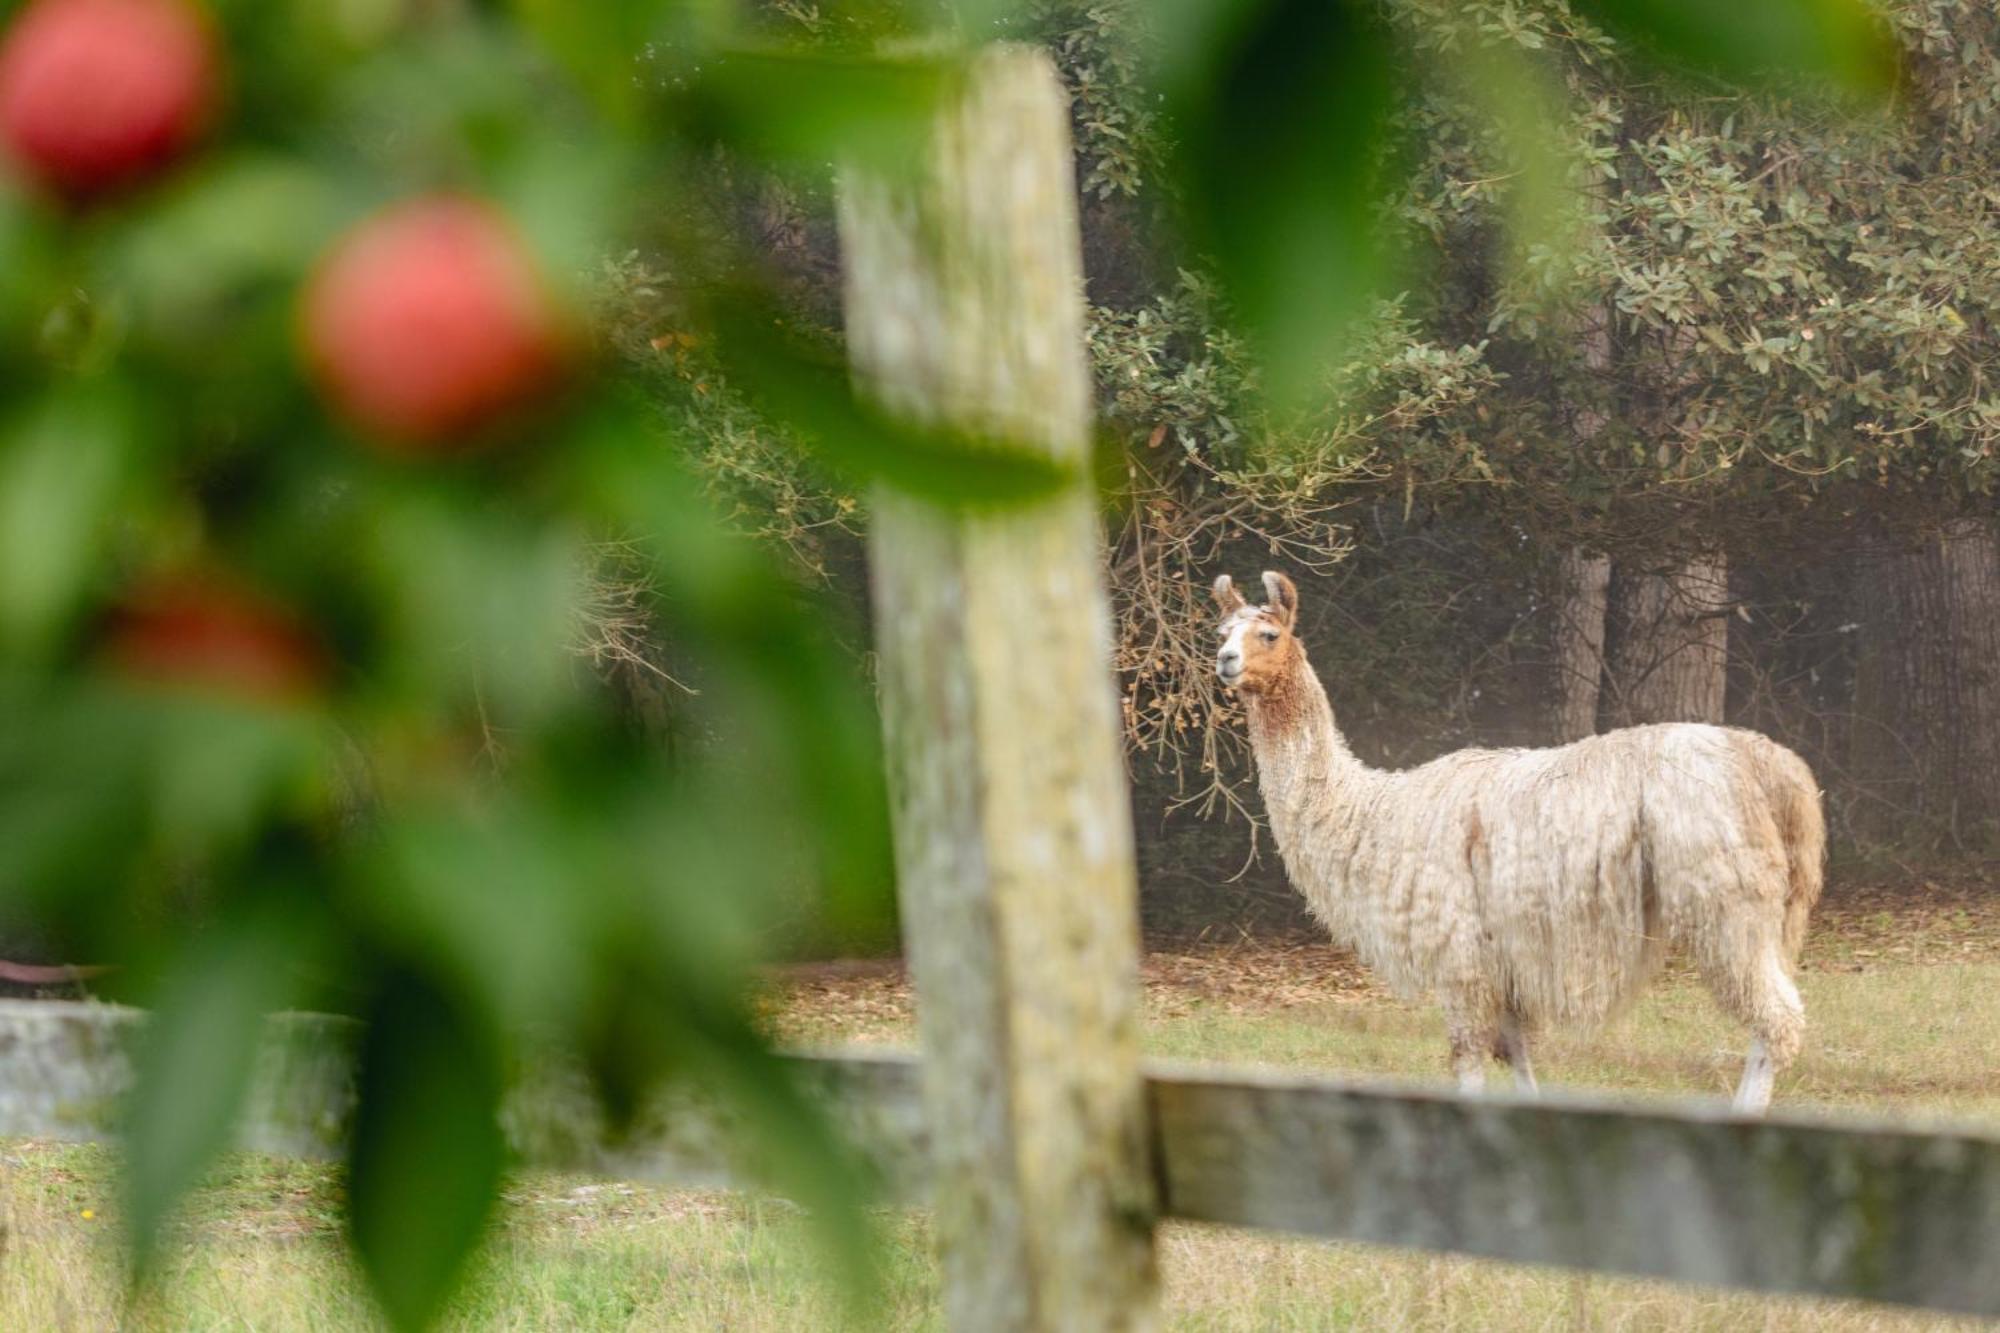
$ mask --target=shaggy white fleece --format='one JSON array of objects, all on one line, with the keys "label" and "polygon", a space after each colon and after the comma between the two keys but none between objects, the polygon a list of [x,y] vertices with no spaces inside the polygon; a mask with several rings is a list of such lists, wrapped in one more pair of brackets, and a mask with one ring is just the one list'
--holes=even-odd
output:
[{"label": "shaggy white fleece", "polygon": [[1402,997],[1435,997],[1444,1007],[1461,1085],[1478,1087],[1489,1051],[1508,1058],[1528,1081],[1527,1038],[1539,1028],[1598,1023],[1619,1012],[1655,974],[1670,945],[1685,945],[1721,1006],[1744,1023],[1755,1039],[1736,1102],[1741,1110],[1766,1108],[1773,1078],[1800,1050],[1805,1016],[1791,973],[1822,881],[1824,833],[1818,786],[1800,757],[1757,732],[1697,724],[1636,726],[1550,749],[1462,750],[1408,771],[1380,771],[1357,760],[1337,728],[1327,695],[1293,635],[1297,593],[1282,575],[1265,575],[1271,604],[1251,607],[1221,578],[1216,589],[1224,614],[1218,669],[1245,696],[1258,775],[1271,825],[1290,878],[1319,918]]}]

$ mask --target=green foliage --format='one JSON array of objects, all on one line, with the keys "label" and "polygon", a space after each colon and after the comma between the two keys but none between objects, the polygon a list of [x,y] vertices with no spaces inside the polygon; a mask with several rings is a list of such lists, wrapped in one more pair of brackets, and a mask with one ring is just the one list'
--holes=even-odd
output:
[{"label": "green foliage", "polygon": [[265,1016],[288,998],[287,962],[307,955],[311,940],[300,938],[305,913],[287,909],[285,886],[269,886],[274,902],[249,905],[235,918],[219,922],[182,954],[161,986],[147,1042],[141,1053],[134,1110],[125,1131],[127,1216],[137,1272],[148,1275],[163,1223],[182,1195],[198,1183],[205,1165],[229,1144],[233,1117],[248,1089]]},{"label": "green foliage", "polygon": [[1136,196],[1161,173],[1166,146],[1148,78],[1147,59],[1158,38],[1147,21],[1152,7],[1139,0],[1032,0],[1018,18],[1022,37],[1043,44],[1055,58],[1072,98],[1073,126],[1079,160],[1079,186],[1084,193],[1102,198]]},{"label": "green foliage", "polygon": [[805,448],[778,429],[746,396],[732,388],[711,344],[695,331],[692,316],[676,298],[679,285],[673,275],[635,251],[603,261],[592,289],[606,334],[685,456],[686,463],[717,510],[734,529],[788,555],[793,566],[817,583],[829,579],[831,547],[857,539],[860,504],[851,489],[836,482]]},{"label": "green foliage", "polygon": [[726,52],[696,84],[695,109],[703,131],[771,160],[823,163],[836,154],[877,171],[905,169],[920,159],[930,133],[929,111],[951,92],[959,71],[948,61],[745,50]]},{"label": "green foliage", "polygon": [[[846,527],[859,489],[881,480],[946,503],[1002,503],[1080,481],[1011,442],[917,430],[854,395],[821,311],[796,310],[733,211],[751,181],[824,183],[837,162],[910,163],[964,50],[917,38],[939,17],[921,4],[344,4],[216,3],[231,81],[208,143],[147,188],[83,209],[8,182],[0,198],[0,893],[94,957],[123,963],[115,993],[160,1007],[135,1109],[131,1195],[138,1254],[226,1136],[260,1011],[293,1002],[367,1018],[349,1229],[385,1312],[411,1328],[435,1314],[482,1229],[502,1165],[492,1116],[529,1025],[589,1055],[609,1109],[629,1116],[660,1078],[700,1078],[734,1092],[767,1132],[772,1179],[808,1203],[847,1272],[866,1269],[855,1173],[760,1048],[740,992],[777,919],[811,901],[824,932],[879,938],[890,875],[873,705],[831,614],[740,530],[779,538],[823,570],[811,534]],[[1968,0],[1901,0],[1888,11],[1909,66],[1907,124],[1859,122],[1771,92],[1686,93],[1643,80],[1642,48],[1731,76],[1785,64],[1854,90],[1879,85],[1882,48],[1850,2],[1797,0],[1758,9],[1553,0],[1182,0],[1174,4],[954,5],[961,36],[1034,32],[1066,60],[1090,200],[1172,203],[1192,244],[1177,284],[1093,317],[1091,350],[1109,411],[1131,442],[1121,554],[1124,664],[1157,673],[1129,708],[1171,741],[1207,697],[1183,672],[1195,567],[1244,539],[1309,565],[1341,551],[1331,505],[1382,486],[1408,519],[1419,491],[1589,530],[1652,503],[1763,501],[1852,481],[1984,495],[1993,486],[1991,153],[1996,20]],[[396,451],[325,407],[295,349],[300,289],[329,244],[380,206],[437,191],[490,200],[541,265],[549,302],[591,332],[564,389],[482,435]],[[684,746],[651,744],[573,653],[602,604],[609,547],[622,608],[691,670]],[[1592,361],[1579,334],[1594,311],[1610,311],[1613,368]],[[1577,430],[1576,403],[1613,423]]]},{"label": "green foliage", "polygon": [[726,372],[770,412],[788,425],[793,435],[835,462],[881,478],[902,490],[944,504],[1005,504],[1047,495],[1079,480],[1072,471],[1029,443],[957,434],[901,421],[858,398],[849,371],[829,350],[786,335],[781,313],[759,300],[725,296],[712,309],[719,359]]},{"label": "green foliage", "polygon": [[[866,1272],[860,1182],[742,1015],[741,992],[777,921],[820,938],[879,941],[889,916],[886,810],[872,701],[829,614],[733,527],[703,474],[713,418],[661,410],[659,358],[588,354],[564,392],[489,435],[392,450],[323,405],[294,348],[299,293],[322,253],[353,222],[388,202],[433,191],[478,195],[506,214],[569,314],[618,341],[642,321],[595,305],[592,276],[639,245],[675,274],[675,300],[642,301],[719,367],[713,398],[815,451],[769,450],[787,469],[826,468],[862,485],[889,474],[948,502],[1042,492],[1066,479],[1001,445],[929,436],[869,414],[827,363],[743,334],[740,256],[662,201],[697,182],[712,154],[866,157],[920,141],[944,66],[784,51],[764,32],[667,4],[579,16],[558,7],[219,5],[232,99],[202,150],[148,187],[82,212],[9,185],[0,198],[0,331],[9,397],[0,430],[0,792],[0,893],[72,951],[119,965],[110,992],[157,1008],[131,1115],[130,1217],[141,1262],[178,1198],[230,1136],[263,1012],[296,1003],[366,1019],[349,1225],[365,1273],[399,1327],[428,1322],[478,1238],[502,1168],[494,1112],[529,1032],[589,1054],[608,1103],[629,1115],[663,1077],[704,1079],[736,1093],[768,1135],[772,1182],[809,1202],[848,1277]],[[608,545],[618,551],[626,614],[668,637],[703,689],[683,701],[699,743],[665,748],[638,734],[572,649],[588,639]]]},{"label": "green foliage", "polygon": [[1254,372],[1240,340],[1230,332],[1212,284],[1196,273],[1183,270],[1177,287],[1134,312],[1093,308],[1089,344],[1106,411],[1114,419],[1148,431],[1166,426],[1180,450],[1214,460],[1239,459],[1247,443],[1237,425],[1241,414],[1253,411]]},{"label": "green foliage", "polygon": [[[1506,475],[1538,509],[1600,499],[1628,511],[1700,503],[1723,525],[1783,492],[1807,500],[1864,481],[1937,508],[1993,487],[1987,389],[1987,203],[1975,179],[1990,168],[1976,136],[1937,131],[1975,109],[1993,58],[1993,17],[1970,7],[1891,6],[1912,72],[1907,117],[1859,117],[1757,93],[1698,97],[1630,80],[1621,48],[1589,30],[1524,30],[1526,43],[1551,58],[1574,93],[1569,136],[1578,177],[1593,201],[1595,240],[1497,287],[1479,267],[1448,266],[1432,298],[1444,326],[1493,333],[1492,358],[1513,373],[1488,404],[1495,422],[1555,427],[1564,448],[1528,447]],[[1422,114],[1434,148],[1403,215],[1448,256],[1487,253],[1505,203],[1461,184],[1481,174],[1477,108],[1436,103]],[[1547,409],[1559,397],[1610,417],[1603,431],[1579,433]],[[1594,361],[1585,330],[1596,322],[1608,331]],[[1945,61],[1932,44],[1942,23],[1953,34]]]},{"label": "green foliage", "polygon": [[1894,75],[1893,49],[1886,43],[1879,19],[1862,0],[1771,0],[1755,5],[1737,5],[1725,0],[1578,0],[1576,7],[1656,59],[1704,73],[1740,80],[1817,77],[1853,92],[1878,95],[1891,85]]},{"label": "green foliage", "polygon": [[494,1035],[477,1015],[451,996],[411,977],[385,988],[368,1017],[359,1061],[357,1115],[350,1148],[348,1226],[355,1253],[392,1325],[403,1330],[427,1327],[451,1293],[466,1258],[482,1232],[500,1182],[505,1146],[494,1108],[502,1090],[501,1060]]},{"label": "green foliage", "polygon": [[28,407],[0,447],[0,642],[25,655],[40,656],[63,630],[66,617],[74,611],[97,544],[103,539],[119,496],[122,475],[135,445],[136,426],[112,395],[59,392]]},{"label": "green foliage", "polygon": [[[1182,146],[1182,173],[1161,182],[1243,230],[1196,229],[1230,298],[1168,337],[1153,312],[1099,312],[1126,351],[1098,357],[1101,386],[1125,420],[1170,423],[1184,448],[1245,486],[1310,477],[1321,498],[1337,503],[1348,484],[1422,487],[1433,504],[1500,505],[1534,521],[1550,539],[1615,540],[1618,532],[1648,533],[1690,511],[1713,529],[1762,515],[1778,494],[1809,505],[1865,482],[1918,506],[1949,507],[1993,487],[1989,379],[1989,142],[1976,128],[1993,109],[1994,18],[1984,9],[1948,1],[1886,5],[1882,16],[1847,3],[1769,5],[1736,27],[1712,10],[1526,0],[1389,3],[1385,58],[1406,71],[1374,126],[1377,142],[1351,166],[1379,209],[1334,219],[1300,185],[1354,145],[1290,149],[1229,135],[1236,180],[1218,189]],[[1150,42],[1228,31],[1230,5],[1187,5],[1151,22]],[[1797,93],[1805,84],[1867,94],[1900,64],[1900,115],[1885,116]],[[1209,348],[1231,341],[1230,328],[1251,332],[1265,376],[1217,376]],[[1647,79],[1644,55],[1768,85],[1735,89]],[[1276,413],[1261,413],[1274,339],[1300,361]],[[1254,272],[1283,249],[1288,209],[1309,216],[1318,251]],[[1364,255],[1402,255],[1404,295],[1384,308],[1385,270]],[[1170,53],[1158,58],[1163,88],[1201,76]],[[1245,166],[1266,151],[1315,155],[1311,167]],[[1326,284],[1353,265],[1348,297],[1286,275],[1307,268]],[[1288,45],[1354,47],[1349,38],[1298,30]],[[1294,340],[1279,332],[1294,317],[1331,342]],[[1092,43],[1064,34],[1058,49],[1098,63]],[[1279,465],[1243,468],[1245,435]],[[1218,404],[1190,414],[1194,391]]]},{"label": "green foliage", "polygon": [[1282,0],[1246,7],[1201,35],[1217,54],[1165,84],[1176,125],[1176,167],[1195,244],[1216,257],[1217,268],[1252,328],[1268,381],[1283,399],[1296,400],[1329,361],[1344,357],[1349,329],[1381,289],[1386,261],[1374,219],[1382,155],[1392,111],[1392,45],[1386,27],[1368,5]]}]

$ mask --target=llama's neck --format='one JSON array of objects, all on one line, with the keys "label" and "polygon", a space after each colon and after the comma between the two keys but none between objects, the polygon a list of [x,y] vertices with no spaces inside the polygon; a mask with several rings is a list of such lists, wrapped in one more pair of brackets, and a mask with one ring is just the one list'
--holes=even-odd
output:
[{"label": "llama's neck", "polygon": [[1382,774],[1356,760],[1337,727],[1327,695],[1300,649],[1294,644],[1295,662],[1271,687],[1248,698],[1249,727],[1266,814],[1290,881],[1337,939],[1364,948],[1376,932],[1371,928],[1372,899],[1355,891],[1349,877],[1357,842],[1367,825],[1369,805]]},{"label": "llama's neck", "polygon": [[1363,783],[1372,772],[1353,755],[1336,724],[1325,690],[1297,644],[1290,668],[1247,700],[1249,730],[1265,805],[1281,850],[1286,852],[1294,843],[1301,819],[1313,812],[1324,818],[1349,790]]}]

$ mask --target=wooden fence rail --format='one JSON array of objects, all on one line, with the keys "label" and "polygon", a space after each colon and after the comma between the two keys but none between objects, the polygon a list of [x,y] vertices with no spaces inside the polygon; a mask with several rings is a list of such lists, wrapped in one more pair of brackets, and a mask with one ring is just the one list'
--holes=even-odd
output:
[{"label": "wooden fence rail", "polygon": [[[1318,1079],[1153,1066],[1146,1074],[1156,1184],[1166,1217],[1757,1290],[1861,1298],[1974,1314],[2000,1315],[2000,1139],[1976,1133],[1789,1117],[1745,1121],[1703,1105],[1638,1110],[1567,1097],[1462,1099],[1446,1092]],[[639,1133],[614,1141],[601,1133],[579,1084],[560,1074],[520,1090],[506,1108],[508,1134],[523,1165],[675,1185],[732,1186],[755,1181],[758,1167],[729,1117],[697,1096],[678,1095],[653,1110]],[[136,1011],[88,1004],[0,1002],[0,1136],[110,1139],[130,1076],[129,1047],[144,1020]],[[267,1152],[322,1158],[337,1154],[351,1103],[348,1024],[292,1015],[273,1021],[239,1142]],[[913,1206],[929,1203],[932,1161],[917,1060],[904,1055],[800,1057],[822,1103],[883,1178],[887,1198]]]}]

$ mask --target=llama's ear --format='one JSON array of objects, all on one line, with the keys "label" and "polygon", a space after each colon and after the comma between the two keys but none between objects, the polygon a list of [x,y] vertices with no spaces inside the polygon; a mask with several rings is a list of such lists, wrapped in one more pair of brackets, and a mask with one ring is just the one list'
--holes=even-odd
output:
[{"label": "llama's ear", "polygon": [[1288,628],[1295,622],[1298,606],[1298,595],[1295,585],[1285,574],[1267,570],[1262,577],[1269,607]]},{"label": "llama's ear", "polygon": [[1234,587],[1231,576],[1224,574],[1217,577],[1213,585],[1213,595],[1218,606],[1225,615],[1233,613],[1246,605],[1246,601]]}]

